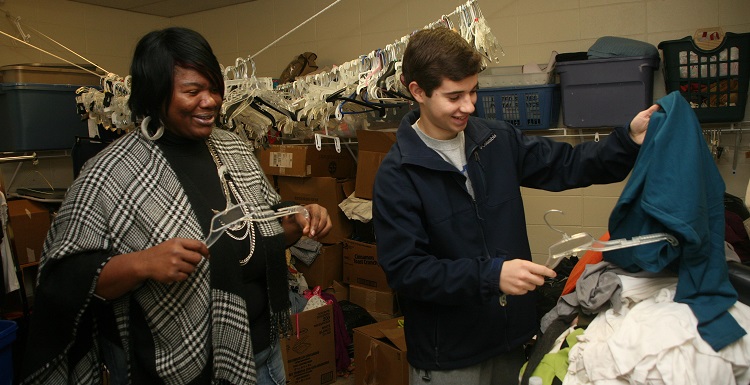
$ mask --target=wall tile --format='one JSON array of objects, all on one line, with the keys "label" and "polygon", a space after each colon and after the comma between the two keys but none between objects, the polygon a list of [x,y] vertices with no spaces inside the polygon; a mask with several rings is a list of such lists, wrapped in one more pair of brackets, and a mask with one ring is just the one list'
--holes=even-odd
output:
[{"label": "wall tile", "polygon": [[519,48],[519,65],[530,63],[544,64],[548,62],[553,51],[559,53],[587,51],[593,42],[585,42],[582,40],[576,40],[574,41],[557,42],[549,43],[525,44]]},{"label": "wall tile", "polygon": [[[382,0],[377,2],[373,1],[365,1],[361,2],[360,19],[360,31],[363,36],[367,34],[373,34],[381,32],[393,32],[391,39],[399,38],[411,32],[408,15],[407,11],[402,11],[404,3],[400,0]],[[363,44],[369,44],[369,42],[363,40]]]},{"label": "wall tile", "polygon": [[[283,1],[271,1],[274,8],[274,23],[277,36],[281,36],[296,27],[309,18],[317,13],[316,2],[307,0],[285,0]],[[308,40],[315,38],[315,26],[313,21],[307,23],[296,31],[303,31],[303,34],[297,37]]]},{"label": "wall tile", "polygon": [[558,196],[546,197],[524,196],[524,205],[527,224],[545,224],[544,217],[546,212],[550,210],[559,210],[564,213],[551,213],[547,215],[547,220],[552,226],[575,225],[579,226],[582,224],[583,200],[581,196]]},{"label": "wall tile", "polygon": [[718,2],[719,14],[719,25],[723,25],[748,24],[748,15],[750,15],[750,2],[745,0],[721,0]]},{"label": "wall tile", "polygon": [[609,217],[618,200],[618,197],[587,197],[583,200],[584,204],[583,206],[582,225],[584,226],[607,227]]},{"label": "wall tile", "polygon": [[621,193],[627,182],[628,178],[623,181],[614,183],[607,184],[593,185],[582,189],[582,192],[585,197],[619,197]]},{"label": "wall tile", "polygon": [[[540,263],[544,263],[549,255],[549,247],[563,240],[563,235],[559,232],[552,230],[545,225],[529,225],[527,228],[529,243],[532,253],[540,255]],[[569,236],[585,231],[579,226],[556,226],[557,229],[564,232]]]},{"label": "wall tile", "polygon": [[580,0],[580,7],[582,8],[598,6],[615,4],[628,3],[634,3],[638,2],[642,3],[646,2],[643,0]]},{"label": "wall tile", "polygon": [[236,53],[238,50],[238,16],[234,11],[234,7],[224,7],[212,11],[202,12],[204,29],[200,32],[210,43],[215,54]]},{"label": "wall tile", "polygon": [[[345,0],[333,6],[314,19],[317,39],[326,40],[343,37],[349,37],[360,34],[360,20],[361,0]],[[316,13],[324,9],[332,3],[330,0],[316,0]]]},{"label": "wall tile", "polygon": [[[453,0],[436,0],[428,2],[420,0],[410,0],[392,11],[398,12],[407,12],[408,20],[408,26],[410,30],[417,30],[440,19],[444,15],[449,15],[453,13],[459,5],[463,5],[465,3],[460,3]],[[456,15],[451,18],[455,25],[459,19]]]},{"label": "wall tile", "polygon": [[521,192],[523,197],[530,196],[536,196],[544,198],[558,197],[563,196],[582,196],[582,189],[574,189],[557,192],[553,192],[537,189],[521,187]]},{"label": "wall tile", "polygon": [[515,0],[495,0],[493,1],[481,2],[479,5],[482,12],[486,19],[494,19],[511,17],[519,15],[519,10],[523,2]]},{"label": "wall tile", "polygon": [[339,65],[356,57],[364,53],[361,49],[361,38],[359,34],[354,34],[350,36],[335,37],[327,40],[321,40],[317,50],[318,57],[317,64],[322,67],[331,67],[334,65]]},{"label": "wall tile", "polygon": [[363,54],[368,54],[374,50],[381,48],[394,43],[396,39],[400,39],[401,37],[409,35],[409,31],[403,30],[400,32],[393,31],[389,32],[381,32],[363,33],[361,37],[361,42],[360,53],[347,59],[341,58],[340,63],[342,63],[354,59]]},{"label": "wall tile", "polygon": [[486,19],[487,24],[500,45],[504,47],[507,46],[515,46],[519,44],[518,40],[519,34],[518,18],[514,16],[509,17],[487,18]]},{"label": "wall tile", "polygon": [[666,0],[664,1],[651,1],[647,2],[647,32],[660,32],[682,30],[687,26],[696,26],[694,29],[717,25],[719,20],[719,13],[718,0]]},{"label": "wall tile", "polygon": [[491,66],[509,66],[520,65],[521,61],[520,56],[520,49],[522,48],[517,45],[510,45],[510,46],[500,43],[501,45],[502,51],[499,51],[497,57],[498,61],[491,64]]},{"label": "wall tile", "polygon": [[564,10],[556,12],[550,12],[530,14],[526,14],[519,16],[519,44],[529,44],[573,40],[580,38],[580,26],[579,10]]},{"label": "wall tile", "polygon": [[581,28],[581,38],[598,38],[604,36],[623,36],[642,33],[646,27],[646,5],[643,3],[628,3],[624,4],[616,4],[604,6],[581,8],[580,12]]},{"label": "wall tile", "polygon": [[543,13],[563,13],[569,10],[573,10],[577,11],[579,8],[579,0],[526,0],[524,1],[518,1],[517,8],[518,14],[531,14],[531,15]]}]

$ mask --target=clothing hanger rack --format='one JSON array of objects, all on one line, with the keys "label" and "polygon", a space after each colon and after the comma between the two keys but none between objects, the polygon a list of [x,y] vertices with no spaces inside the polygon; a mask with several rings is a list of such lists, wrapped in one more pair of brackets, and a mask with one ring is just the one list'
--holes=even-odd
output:
[{"label": "clothing hanger rack", "polygon": [[[245,98],[259,96],[247,91],[262,89],[265,94],[260,97],[260,103],[285,115],[292,121],[308,118],[294,113],[293,105],[289,108],[277,102],[281,100],[298,101],[317,87],[328,87],[336,90],[346,87],[358,87],[363,96],[350,100],[336,100],[338,107],[345,103],[365,104],[384,115],[384,109],[394,100],[408,102],[409,97],[399,88],[400,70],[399,64],[410,35],[404,36],[393,43],[336,67],[330,71],[304,77],[288,85],[283,85],[276,90],[268,89],[273,86],[259,87],[262,81],[254,76],[254,58],[302,26],[340,2],[336,0],[315,14],[249,57],[236,59],[234,66],[222,67],[229,92],[225,93],[227,105],[239,102]],[[27,42],[28,36],[21,28],[20,17],[13,19],[9,13],[5,12],[18,28],[23,40],[1,31],[4,35],[81,69],[95,74],[101,78],[102,91],[92,87],[82,87],[75,93],[80,116],[90,120],[90,126],[102,125],[105,129],[130,131],[136,128],[127,105],[130,89],[130,78],[119,76],[106,70],[32,27],[23,25],[96,67],[98,71],[94,72]],[[442,26],[453,28],[457,25],[460,34],[490,60],[497,61],[497,50],[503,51],[487,26],[476,0],[469,0],[450,13],[423,28]],[[319,94],[313,94],[313,103],[307,97],[308,103],[319,107],[308,109],[316,118],[306,120],[319,125],[312,130],[324,128],[329,116],[321,117],[324,112],[341,119],[343,114],[333,106],[321,106],[325,99]],[[247,62],[253,65],[253,74],[247,77]],[[360,85],[360,79],[367,83]],[[456,23],[450,18],[457,18]],[[361,79],[360,74],[367,74]]]},{"label": "clothing hanger rack", "polygon": [[[460,17],[459,32],[482,53],[492,61],[498,61],[495,50],[499,49],[504,56],[502,49],[489,29],[478,5],[476,0],[470,0],[457,7],[454,11],[427,25],[422,29],[429,29],[439,27],[454,27],[451,17]],[[374,50],[367,54],[361,55],[357,58],[335,67],[327,72],[304,76],[290,83],[279,85],[277,90],[293,93],[305,90],[304,83],[318,84],[325,79],[336,79],[342,76],[342,71],[347,72],[353,69],[362,69],[359,64],[366,60],[370,63],[368,70],[372,70],[375,58],[382,52],[390,53],[394,61],[402,61],[403,53],[411,33],[382,48]]]},{"label": "clothing hanger rack", "polygon": [[[392,43],[334,67],[328,71],[298,77],[295,81],[277,86],[276,91],[282,93],[296,105],[304,105],[298,114],[301,120],[307,117],[308,126],[312,126],[313,131],[324,130],[330,136],[326,129],[327,117],[319,118],[320,114],[326,115],[332,110],[337,120],[342,120],[346,113],[366,113],[375,112],[380,119],[386,117],[388,109],[403,107],[413,100],[407,93],[400,81],[401,73],[400,62],[411,34],[399,38]],[[453,28],[457,25],[460,34],[490,61],[499,61],[497,56],[498,52],[504,53],[489,29],[476,0],[471,0],[459,6],[452,12],[425,26],[424,29],[443,27]],[[358,106],[345,111],[347,105]],[[454,24],[453,18],[458,19]]]}]

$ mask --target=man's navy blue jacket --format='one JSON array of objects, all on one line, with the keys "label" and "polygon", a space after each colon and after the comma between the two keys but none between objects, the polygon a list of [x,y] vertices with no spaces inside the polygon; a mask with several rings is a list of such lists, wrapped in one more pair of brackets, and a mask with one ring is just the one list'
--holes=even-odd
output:
[{"label": "man's navy blue jacket", "polygon": [[618,128],[601,141],[583,143],[576,146],[539,136],[526,136],[506,123],[471,117],[465,130],[466,155],[469,175],[475,194],[474,198],[467,192],[464,176],[423,143],[411,126],[419,117],[418,110],[405,115],[397,132],[397,141],[380,165],[373,190],[373,214],[379,262],[386,274],[390,286],[398,292],[405,323],[408,362],[416,368],[428,370],[447,370],[467,367],[521,346],[538,331],[534,292],[521,296],[507,296],[507,306],[499,305],[499,277],[504,261],[517,258],[531,260],[520,186],[555,191],[623,180],[631,170],[640,148],[630,139],[627,128]]}]

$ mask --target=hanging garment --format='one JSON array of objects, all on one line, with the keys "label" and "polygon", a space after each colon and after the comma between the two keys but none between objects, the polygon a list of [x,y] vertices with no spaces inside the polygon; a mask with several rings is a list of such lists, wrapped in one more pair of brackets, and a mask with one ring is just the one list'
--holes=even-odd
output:
[{"label": "hanging garment", "polygon": [[677,91],[656,101],[663,108],[651,116],[648,130],[630,178],[609,218],[609,231],[613,239],[663,232],[675,235],[679,241],[678,248],[664,242],[604,252],[604,259],[632,272],[640,270],[659,272],[666,268],[678,270],[679,279],[674,300],[688,305],[697,318],[700,335],[717,351],[743,336],[746,332],[727,311],[737,300],[737,294],[728,279],[724,248],[724,209],[723,196],[725,185],[706,144],[696,115]]},{"label": "hanging garment", "polygon": [[0,263],[1,261],[0,269],[3,273],[5,293],[9,293],[20,288],[19,282],[16,273],[16,267],[12,257],[9,238],[6,229],[8,221],[8,212],[6,200],[4,194],[0,191],[0,224],[2,228],[2,231],[0,243]]}]

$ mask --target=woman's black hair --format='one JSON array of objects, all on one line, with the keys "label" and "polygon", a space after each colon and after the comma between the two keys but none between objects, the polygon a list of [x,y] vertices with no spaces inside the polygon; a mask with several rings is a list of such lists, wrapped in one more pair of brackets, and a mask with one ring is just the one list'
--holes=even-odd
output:
[{"label": "woman's black hair", "polygon": [[190,29],[178,27],[172,27],[151,32],[142,37],[136,46],[130,70],[132,82],[128,104],[134,120],[138,117],[152,116],[149,129],[157,127],[171,101],[174,77],[174,67],[178,66],[196,70],[208,79],[219,90],[223,99],[224,83],[220,65],[209,44],[202,35]]}]

